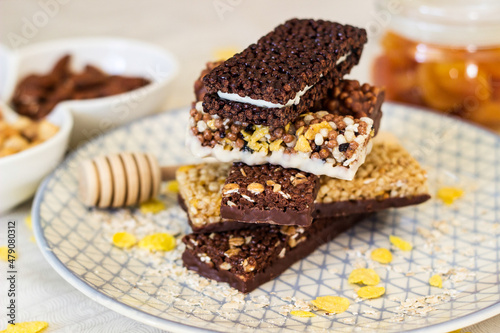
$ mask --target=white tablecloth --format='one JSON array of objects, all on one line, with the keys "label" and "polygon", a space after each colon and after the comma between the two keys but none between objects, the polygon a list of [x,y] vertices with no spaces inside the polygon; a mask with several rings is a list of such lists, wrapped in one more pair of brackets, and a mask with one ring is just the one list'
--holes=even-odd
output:
[{"label": "white tablecloth", "polygon": [[[165,105],[165,109],[188,105],[192,99],[192,84],[206,62],[214,57],[216,49],[227,48],[241,49],[278,24],[291,17],[308,17],[329,19],[365,27],[380,28],[386,23],[380,13],[376,12],[370,0],[321,0],[309,1],[287,0],[239,0],[185,1],[157,0],[143,1],[121,0],[44,0],[36,1],[2,0],[0,4],[0,42],[14,48],[13,39],[15,35],[24,36],[27,44],[59,38],[82,36],[115,36],[133,38],[155,43],[168,49],[178,57],[181,67],[180,74],[171,86],[171,92]],[[7,215],[0,217],[0,245],[5,244],[6,222],[13,219],[18,223],[18,308],[18,321],[42,320],[51,323],[48,332],[159,332],[159,330],[122,316],[90,300],[62,279],[45,261],[35,243],[30,241],[32,233],[24,223],[24,219],[29,213],[31,202],[27,202]],[[360,64],[351,74],[362,81],[369,80],[369,66],[377,45],[377,33],[371,35],[371,39]],[[500,332],[500,316],[462,330],[474,332]],[[0,308],[5,309],[7,300],[4,295],[5,263],[0,262],[0,272],[1,287]],[[42,22],[27,36],[22,33],[28,23],[44,14],[49,18]],[[6,322],[3,309],[0,315],[0,330],[5,329]]]}]

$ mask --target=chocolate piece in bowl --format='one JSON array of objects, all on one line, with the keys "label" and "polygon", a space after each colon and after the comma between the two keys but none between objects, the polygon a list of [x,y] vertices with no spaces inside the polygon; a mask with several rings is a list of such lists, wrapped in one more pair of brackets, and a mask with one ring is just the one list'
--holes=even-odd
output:
[{"label": "chocolate piece in bowl", "polygon": [[333,87],[335,82],[349,72],[352,67],[358,63],[363,47],[367,40],[366,31],[352,26],[322,20],[300,19],[292,19],[280,25],[241,52],[230,58],[214,69],[203,78],[207,93],[204,97],[206,112],[237,121],[274,127],[284,126],[316,102],[326,97],[327,89]]},{"label": "chocolate piece in bowl", "polygon": [[188,269],[193,270],[207,278],[226,283],[244,293],[248,293],[265,283],[277,277],[296,262],[304,258],[313,252],[320,246],[350,228],[363,219],[367,215],[350,215],[350,216],[331,219],[321,219],[314,221],[308,228],[291,226],[263,225],[250,229],[243,229],[207,234],[191,234],[184,236],[183,241],[186,245],[182,258],[184,264]]},{"label": "chocolate piece in bowl", "polygon": [[221,216],[223,220],[253,223],[263,223],[287,225],[309,226],[313,220],[312,215],[314,211],[314,202],[319,189],[319,177],[296,169],[291,169],[269,164],[253,166],[249,166],[243,163],[234,163],[230,170],[222,191]]},{"label": "chocolate piece in bowl", "polygon": [[[419,204],[427,201],[430,197],[427,185],[427,174],[413,157],[393,138],[387,138],[386,133],[381,133],[374,141],[374,147],[366,162],[361,167],[353,181],[340,180],[324,176],[320,177],[320,186],[315,202],[315,210],[312,216],[316,218],[330,217],[379,211],[385,209]],[[176,177],[179,183],[179,199],[188,215],[188,220],[194,232],[201,233],[254,227],[257,224],[223,220],[220,214],[222,198],[222,190],[232,164],[226,163],[214,163],[212,164],[200,164],[182,168],[177,171]]]}]

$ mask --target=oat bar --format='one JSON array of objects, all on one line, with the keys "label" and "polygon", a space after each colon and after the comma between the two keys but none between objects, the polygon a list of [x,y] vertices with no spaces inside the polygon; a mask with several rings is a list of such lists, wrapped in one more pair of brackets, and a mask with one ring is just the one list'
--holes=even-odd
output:
[{"label": "oat bar", "polygon": [[[262,107],[259,117],[262,124],[270,126],[285,126],[288,121],[296,118],[304,107],[290,109],[290,106],[310,103],[324,98],[326,90],[305,96],[311,90],[324,78],[328,78],[325,82],[330,84],[349,72],[352,67],[358,63],[363,47],[367,40],[366,30],[321,20],[292,19],[277,27],[257,42],[224,62],[204,77],[203,81],[212,100],[219,99],[228,101],[227,107],[234,107],[234,102]],[[243,121],[256,124],[254,113],[242,113],[249,116]],[[206,110],[224,117],[223,109],[213,110],[211,108]],[[296,112],[286,117],[279,115],[283,113]]]},{"label": "oat bar", "polygon": [[[367,158],[366,162],[362,165],[353,181],[347,181],[334,179],[324,176],[320,178],[320,187],[316,199],[314,216],[318,217],[327,216],[334,216],[366,212],[374,212],[384,209],[418,204],[426,201],[430,198],[427,186],[427,174],[403,147],[395,139],[387,138],[386,133],[381,133],[375,138],[372,152]],[[177,174],[180,191],[180,201],[185,201],[189,220],[194,232],[208,232],[247,227],[252,224],[223,221],[220,214],[222,196],[221,191],[232,164],[224,163],[213,164],[201,164],[192,166],[187,170],[180,169]]]},{"label": "oat bar", "polygon": [[249,166],[243,163],[234,163],[229,173],[222,191],[221,216],[223,220],[253,223],[265,223],[285,225],[309,226],[313,220],[314,202],[319,189],[319,177],[295,169],[291,169],[269,164],[253,166]]},{"label": "oat bar", "polygon": [[278,276],[296,262],[307,256],[321,245],[331,240],[363,219],[366,215],[353,215],[334,219],[322,219],[314,221],[308,228],[291,226],[261,225],[252,229],[245,229],[207,234],[189,234],[183,238],[186,248],[182,258],[184,265],[189,269],[197,272],[204,277],[218,281],[227,283],[241,292],[248,293]]},{"label": "oat bar", "polygon": [[267,163],[279,165],[286,168],[296,168],[300,170],[318,175],[325,175],[336,178],[351,180],[371,149],[371,139],[374,134],[373,121],[370,117],[355,118],[350,115],[333,114],[326,111],[322,111],[303,113],[297,119],[283,127],[273,128],[260,125],[245,125],[233,122],[229,119],[224,119],[205,113],[200,101],[190,112],[190,129],[187,134],[187,143],[193,154],[199,157],[212,156],[223,162],[241,161],[250,165],[266,164]]}]

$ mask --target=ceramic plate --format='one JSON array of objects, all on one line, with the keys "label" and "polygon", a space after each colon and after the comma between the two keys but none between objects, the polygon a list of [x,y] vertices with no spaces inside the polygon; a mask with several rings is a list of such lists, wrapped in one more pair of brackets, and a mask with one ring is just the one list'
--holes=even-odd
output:
[{"label": "ceramic plate", "polygon": [[[364,221],[294,265],[278,278],[247,295],[239,294],[225,284],[213,283],[183,269],[179,257],[182,251],[182,244],[174,252],[152,255],[134,249],[126,251],[113,247],[110,241],[110,234],[120,228],[132,228],[137,231],[168,230],[179,235],[188,231],[186,217],[175,202],[175,195],[165,194],[161,197],[168,209],[156,216],[144,215],[136,211],[94,212],[84,207],[77,198],[77,178],[78,166],[82,160],[103,154],[121,151],[148,151],[156,155],[162,165],[189,163],[196,161],[184,147],[184,137],[189,109],[182,109],[146,118],[116,130],[87,144],[70,155],[39,189],[34,204],[33,213],[36,236],[45,257],[61,276],[89,297],[115,311],[142,322],[170,331],[210,330],[227,332],[244,331],[274,332],[335,330],[341,332],[359,331],[396,332],[425,329],[427,333],[448,331],[469,325],[500,313],[500,246],[498,238],[500,211],[500,138],[494,134],[469,124],[426,111],[399,105],[386,104],[382,129],[393,133],[427,170],[432,195],[442,186],[455,186],[465,190],[464,196],[448,207],[435,198],[420,206],[382,212]],[[347,277],[355,266],[373,266],[381,277],[381,285],[386,288],[386,295],[378,299],[361,301],[355,297],[356,286],[347,284]],[[313,318],[299,318],[286,313],[291,309],[307,305],[307,301],[323,295],[340,295],[350,299],[351,305],[348,311],[338,315],[321,314]],[[389,246],[388,235],[396,235],[414,244],[412,252],[394,251],[394,261],[389,265],[383,266],[369,260],[370,249]],[[445,277],[443,289],[428,286],[429,277],[438,273]]]}]

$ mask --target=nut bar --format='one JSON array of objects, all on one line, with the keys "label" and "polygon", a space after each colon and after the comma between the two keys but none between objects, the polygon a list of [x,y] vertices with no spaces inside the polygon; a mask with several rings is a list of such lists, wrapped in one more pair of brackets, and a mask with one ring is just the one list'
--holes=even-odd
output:
[{"label": "nut bar", "polygon": [[294,169],[290,169],[268,164],[255,166],[249,166],[243,163],[234,163],[229,173],[222,191],[221,217],[225,220],[252,223],[266,223],[284,225],[290,225],[309,226],[313,220],[312,215],[314,211],[314,201],[319,189],[319,177]]},{"label": "nut bar", "polygon": [[[290,106],[300,104],[302,99],[325,98],[325,91],[321,94],[310,94],[308,98],[303,96],[325,77],[329,83],[348,73],[352,67],[358,63],[363,47],[367,40],[366,30],[321,20],[299,19],[292,19],[277,27],[273,31],[259,39],[257,43],[253,44],[224,62],[205,76],[203,80],[208,94],[223,100],[254,105],[262,108],[258,118],[262,124],[270,126],[285,126],[287,122],[299,115],[301,108],[294,108],[295,114],[287,117],[278,116],[284,108],[286,113],[291,112]],[[253,113],[248,112],[248,117],[243,122],[256,123]],[[226,118],[223,109],[211,111]],[[234,106],[234,103],[228,103],[228,107]]]},{"label": "nut bar", "polygon": [[297,119],[283,127],[273,128],[260,125],[244,125],[203,112],[202,102],[198,102],[190,112],[190,129],[187,134],[187,143],[194,155],[202,157],[211,155],[223,162],[242,161],[249,165],[255,165],[268,163],[279,165],[286,168],[296,168],[300,170],[318,175],[325,175],[336,178],[351,180],[371,149],[371,139],[374,134],[373,127],[373,120],[368,117],[355,118],[350,115],[345,116],[322,111],[303,113]]},{"label": "nut bar", "polygon": [[389,208],[413,205],[422,203],[430,199],[427,183],[427,173],[411,155],[398,143],[396,138],[386,132],[378,135],[374,140],[374,145],[372,151],[352,181],[348,181],[324,177],[320,177],[320,187],[315,203],[316,209],[315,216],[335,216],[362,213],[374,212]]},{"label": "nut bar", "polygon": [[[378,211],[389,208],[419,204],[426,201],[430,198],[427,186],[427,174],[411,156],[395,139],[389,138],[384,133],[380,133],[375,139],[373,148],[365,163],[360,168],[354,180],[348,181],[334,179],[324,176],[320,178],[320,187],[316,199],[314,217],[326,217]],[[207,232],[246,228],[255,224],[224,221],[220,215],[220,210],[222,198],[221,190],[228,175],[231,165],[226,163],[192,165],[189,170],[178,170],[177,175],[180,191],[180,202],[185,201],[185,209],[194,232]],[[191,208],[190,203],[196,203],[195,207]]]},{"label": "nut bar", "polygon": [[331,240],[363,219],[367,215],[352,215],[333,219],[323,219],[315,220],[308,228],[291,226],[261,225],[252,229],[245,229],[207,234],[191,234],[184,236],[183,242],[187,245],[182,257],[184,265],[189,269],[194,271],[207,278],[226,283],[243,293],[250,292],[266,282],[275,278],[296,262],[307,256],[321,245]]}]

